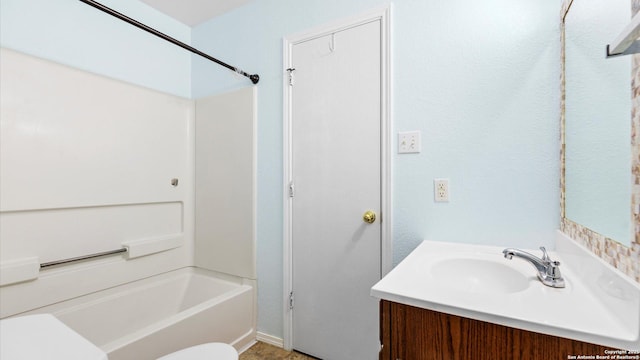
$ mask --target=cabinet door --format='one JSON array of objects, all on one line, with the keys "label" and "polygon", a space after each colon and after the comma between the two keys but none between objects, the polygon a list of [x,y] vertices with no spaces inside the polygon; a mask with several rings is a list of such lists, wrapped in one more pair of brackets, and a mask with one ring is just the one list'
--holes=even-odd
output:
[{"label": "cabinet door", "polygon": [[381,317],[382,325],[381,338],[383,345],[380,360],[447,360],[468,359],[481,360],[506,359],[533,360],[544,359],[553,360],[568,359],[570,355],[605,355],[606,347],[549,335],[531,332],[485,322],[437,312],[382,300],[381,305]]}]

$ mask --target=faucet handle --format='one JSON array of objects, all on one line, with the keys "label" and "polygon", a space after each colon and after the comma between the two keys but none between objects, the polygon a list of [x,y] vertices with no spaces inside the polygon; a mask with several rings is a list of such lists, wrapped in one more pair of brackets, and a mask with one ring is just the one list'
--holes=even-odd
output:
[{"label": "faucet handle", "polygon": [[540,249],[543,253],[542,260],[545,262],[551,262],[551,260],[545,248],[546,247],[541,246]]},{"label": "faucet handle", "polygon": [[551,263],[550,261],[550,266],[547,267],[546,273],[552,280],[562,279],[561,273],[559,268],[560,262],[556,261],[552,261]]}]

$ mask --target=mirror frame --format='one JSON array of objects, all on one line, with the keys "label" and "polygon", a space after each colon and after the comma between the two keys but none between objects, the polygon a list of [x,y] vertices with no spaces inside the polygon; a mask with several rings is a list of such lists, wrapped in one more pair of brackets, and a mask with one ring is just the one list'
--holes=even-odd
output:
[{"label": "mirror frame", "polygon": [[[634,226],[634,236],[629,247],[596,232],[567,218],[565,214],[566,207],[565,184],[565,149],[566,145],[565,136],[565,94],[565,19],[574,0],[563,0],[560,16],[561,54],[561,68],[560,85],[561,89],[560,106],[560,118],[561,136],[560,158],[561,170],[560,213],[561,217],[560,230],[576,241],[589,249],[602,259],[627,275],[640,282],[640,184],[640,140],[636,134],[640,134],[640,54],[632,55],[632,70],[630,76],[632,95],[632,106],[630,113],[632,163],[630,167],[633,181],[631,199],[632,226]],[[632,13],[636,14],[640,9],[640,0],[632,0]],[[603,56],[605,56],[605,48],[606,44],[603,44]]]}]

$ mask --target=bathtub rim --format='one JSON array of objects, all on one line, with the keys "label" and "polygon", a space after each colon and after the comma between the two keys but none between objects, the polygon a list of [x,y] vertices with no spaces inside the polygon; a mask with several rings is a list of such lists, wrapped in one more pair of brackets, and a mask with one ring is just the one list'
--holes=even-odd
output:
[{"label": "bathtub rim", "polygon": [[[234,298],[244,293],[253,291],[253,287],[246,284],[241,284],[236,288],[222,294],[176,313],[169,317],[161,319],[151,324],[104,344],[95,344],[101,349],[108,354],[120,348],[133,343],[147,336],[174,324],[202,313],[218,304]],[[255,320],[252,327],[243,337],[248,335],[256,331]]]},{"label": "bathtub rim", "polygon": [[146,282],[152,279],[158,280],[167,279],[182,273],[186,274],[193,273],[197,275],[201,275],[236,284],[237,285],[247,285],[256,288],[254,280],[218,272],[194,266],[184,266],[178,268],[165,271],[111,286],[61,300],[15,313],[1,318],[0,319],[7,319],[25,315],[41,313],[45,312],[50,313],[61,311],[60,309],[70,306],[91,301],[95,298],[100,298],[99,294],[110,296],[113,293],[117,293],[128,288],[134,288],[136,283]]},{"label": "bathtub rim", "polygon": [[251,328],[241,337],[230,343],[240,351],[245,349],[255,342],[257,330],[257,280],[244,278],[194,266],[185,266],[180,268],[167,271],[106,288],[11,315],[4,318],[10,318],[34,314],[49,313],[54,315],[67,313],[77,309],[86,307],[93,303],[98,303],[108,298],[114,298],[123,293],[142,286],[152,286],[158,282],[170,281],[177,276],[196,275],[204,276],[216,281],[234,284],[235,288],[183,310],[177,312],[166,318],[162,318],[153,323],[102,344],[94,344],[108,353],[135,342],[144,337],[144,334],[150,334],[178,321],[184,320],[208,309],[215,303],[219,303],[246,292],[252,292],[252,307],[253,315]]}]

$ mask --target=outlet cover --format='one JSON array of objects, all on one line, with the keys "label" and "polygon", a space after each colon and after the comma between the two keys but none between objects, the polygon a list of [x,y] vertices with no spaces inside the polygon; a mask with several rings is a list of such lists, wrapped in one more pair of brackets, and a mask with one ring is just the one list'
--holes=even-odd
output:
[{"label": "outlet cover", "polygon": [[398,132],[398,154],[413,153],[420,153],[421,149],[421,135],[420,131],[410,131],[406,132]]},{"label": "outlet cover", "polygon": [[449,202],[449,179],[437,178],[439,179],[434,179],[434,202]]}]

